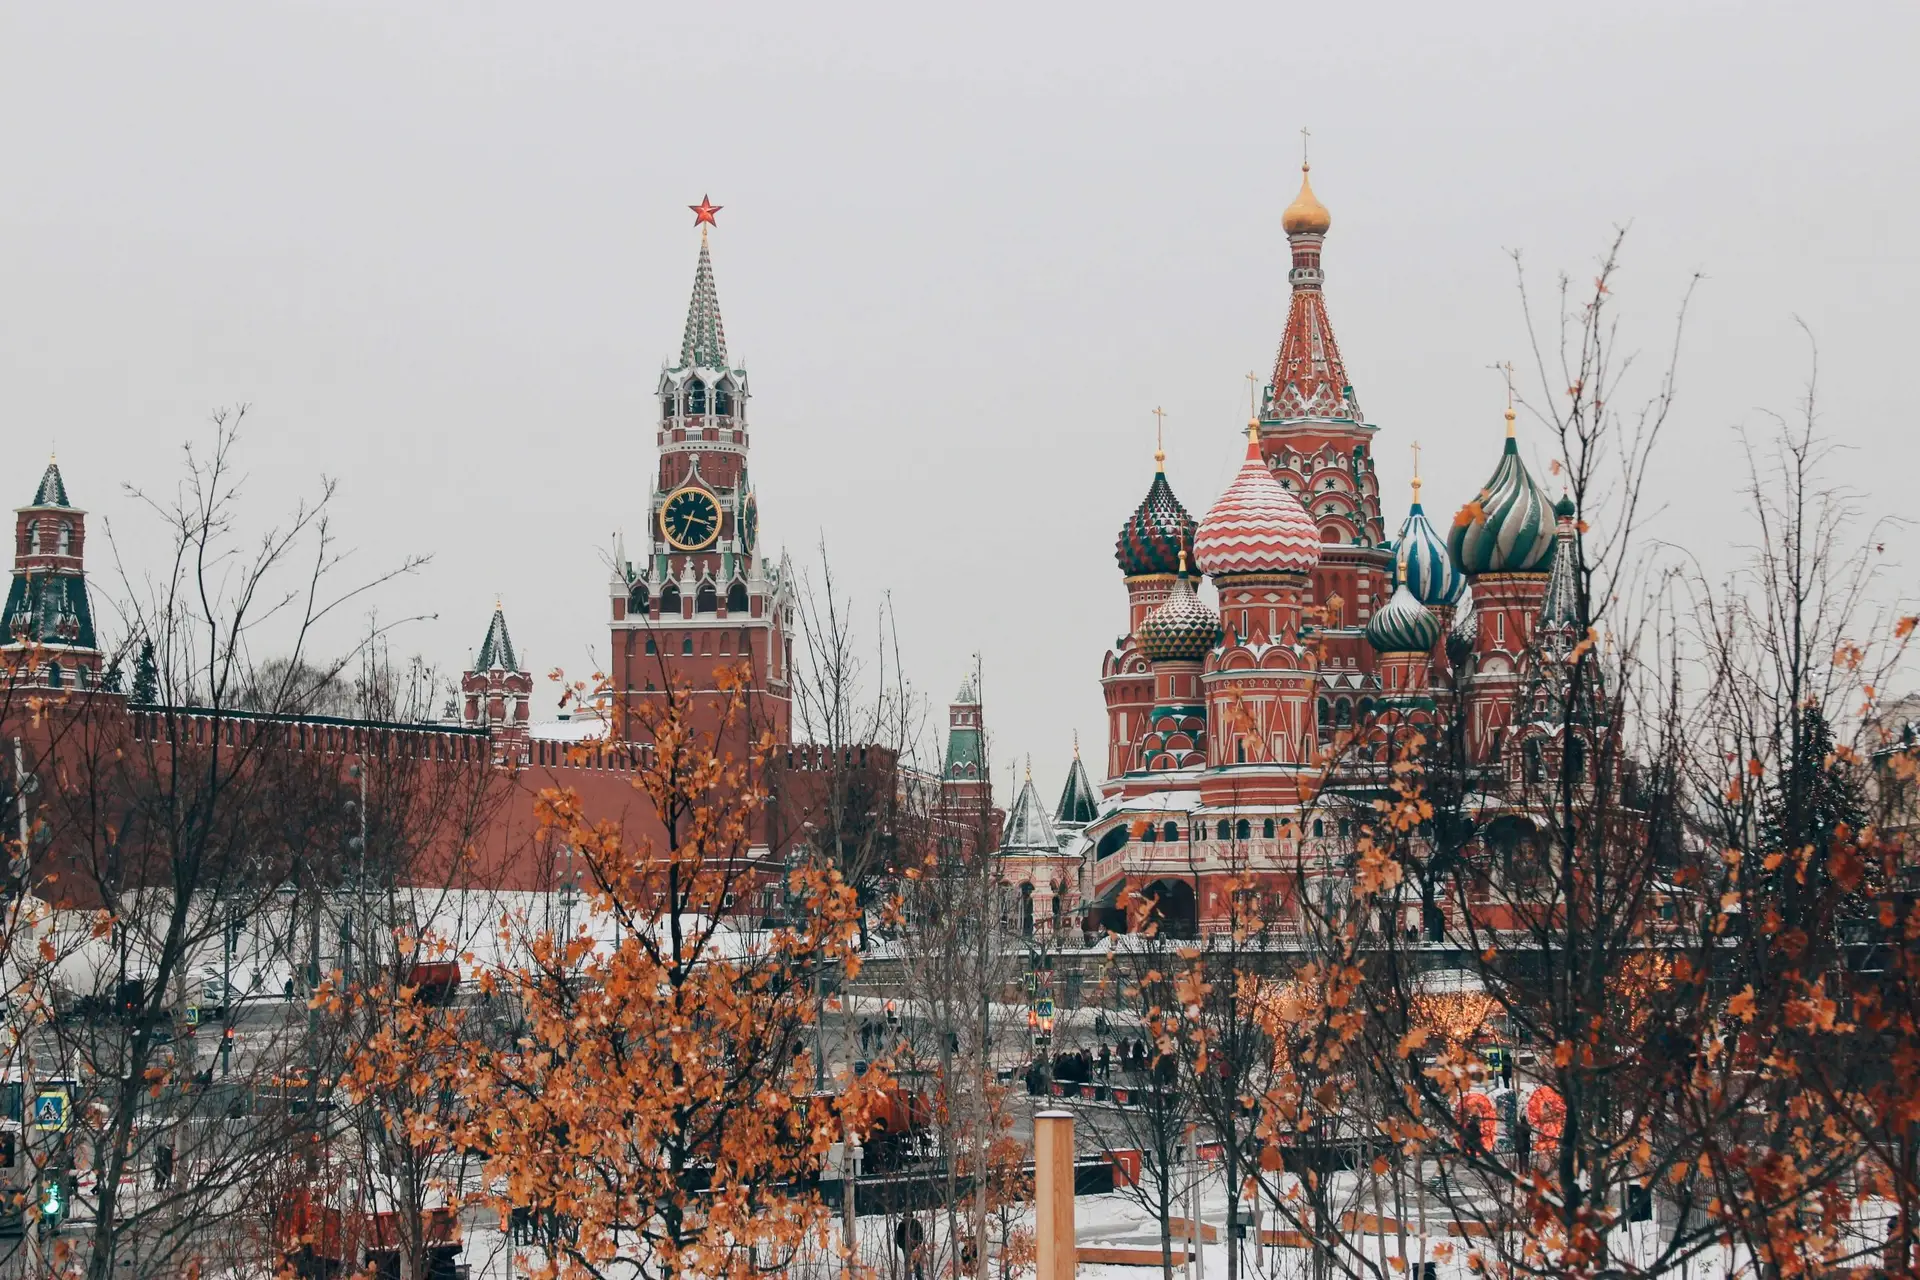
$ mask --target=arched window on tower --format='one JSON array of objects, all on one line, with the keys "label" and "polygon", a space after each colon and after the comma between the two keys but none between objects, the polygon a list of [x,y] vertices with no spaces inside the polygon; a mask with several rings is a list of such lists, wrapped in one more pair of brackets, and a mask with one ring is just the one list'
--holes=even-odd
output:
[{"label": "arched window on tower", "polygon": [[1251,839],[1251,825],[1248,819],[1239,819],[1236,826],[1236,838],[1240,841],[1246,841]]},{"label": "arched window on tower", "polygon": [[718,596],[714,586],[711,582],[702,582],[696,592],[695,610],[696,614],[710,614],[716,612]]},{"label": "arched window on tower", "polygon": [[681,596],[677,584],[669,581],[663,588],[660,594],[660,608],[663,616],[681,616]]},{"label": "arched window on tower", "polygon": [[1031,937],[1034,931],[1034,920],[1033,887],[1029,884],[1023,884],[1020,889],[1021,897],[1021,931],[1023,936]]},{"label": "arched window on tower", "polygon": [[1149,843],[1157,842],[1158,832],[1158,828],[1150,822],[1144,825],[1142,836],[1143,841]]},{"label": "arched window on tower", "polygon": [[662,395],[661,404],[661,411],[663,419],[670,419],[675,416],[677,409],[677,397],[674,392],[670,391]]},{"label": "arched window on tower", "polygon": [[1544,767],[1540,739],[1531,737],[1523,745],[1523,763],[1525,780],[1530,783],[1537,783],[1544,780]]},{"label": "arched window on tower", "polygon": [[59,525],[58,532],[57,552],[61,555],[70,555],[72,546],[73,526],[70,521],[62,520]]},{"label": "arched window on tower", "polygon": [[1347,727],[1351,725],[1352,719],[1352,706],[1346,699],[1339,699],[1334,704],[1334,723],[1336,727]]},{"label": "arched window on tower", "polygon": [[718,415],[730,415],[733,411],[733,393],[729,382],[724,380],[717,384],[714,393],[714,412]]},{"label": "arched window on tower", "polygon": [[635,582],[630,592],[628,604],[628,615],[636,615],[646,613],[650,605],[650,593],[645,581]]},{"label": "arched window on tower", "polygon": [[38,530],[39,526],[37,520],[28,520],[25,526],[24,543],[21,549],[22,554],[32,554],[38,552]]},{"label": "arched window on tower", "polygon": [[683,635],[681,652],[683,656],[690,656],[694,654],[693,637],[690,632]]},{"label": "arched window on tower", "polygon": [[704,414],[706,410],[707,390],[705,384],[697,378],[688,383],[687,400],[687,413],[692,414]]},{"label": "arched window on tower", "polygon": [[1225,818],[1218,821],[1216,828],[1216,839],[1222,841],[1228,840],[1230,830],[1229,823]]},{"label": "arched window on tower", "polygon": [[1564,750],[1566,777],[1572,782],[1577,784],[1584,781],[1586,746],[1584,740],[1578,737],[1572,737],[1567,743]]},{"label": "arched window on tower", "polygon": [[1163,838],[1166,843],[1177,843],[1179,839],[1178,826],[1174,821],[1167,821],[1164,825]]},{"label": "arched window on tower", "polygon": [[749,608],[748,596],[745,584],[736,580],[728,589],[726,600],[726,606],[729,614],[745,615]]},{"label": "arched window on tower", "polygon": [[1276,831],[1276,824],[1274,819],[1270,817],[1264,820],[1262,830],[1263,838],[1271,840],[1275,837]]},{"label": "arched window on tower", "polygon": [[1324,697],[1317,700],[1317,713],[1318,725],[1324,731],[1332,725],[1332,711],[1330,701]]}]

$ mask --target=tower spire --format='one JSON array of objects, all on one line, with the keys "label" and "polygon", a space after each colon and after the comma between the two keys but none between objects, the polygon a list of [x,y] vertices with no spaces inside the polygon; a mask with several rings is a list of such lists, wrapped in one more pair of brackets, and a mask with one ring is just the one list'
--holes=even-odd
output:
[{"label": "tower spire", "polygon": [[[703,196],[702,206],[693,206],[701,223],[701,243],[681,351],[681,366],[721,370],[729,369],[725,336],[714,279],[706,226],[714,224],[711,215],[719,206],[709,206]],[[705,215],[701,211],[703,206],[708,206]]]},{"label": "tower spire", "polygon": [[1330,213],[1313,192],[1304,150],[1306,133],[1303,129],[1302,181],[1298,195],[1282,214],[1282,225],[1292,248],[1292,267],[1288,276],[1292,292],[1289,315],[1272,375],[1271,414],[1277,418],[1328,418],[1363,421],[1327,314],[1322,285],[1321,248],[1331,222]]}]

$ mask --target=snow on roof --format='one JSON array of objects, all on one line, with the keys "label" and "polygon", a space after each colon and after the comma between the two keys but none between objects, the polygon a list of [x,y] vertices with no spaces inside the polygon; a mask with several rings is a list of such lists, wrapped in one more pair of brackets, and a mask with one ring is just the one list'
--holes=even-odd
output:
[{"label": "snow on roof", "polygon": [[584,713],[566,718],[531,725],[529,732],[532,739],[542,741],[569,742],[585,742],[605,740],[608,736],[608,722],[596,713]]},{"label": "snow on roof", "polygon": [[1170,790],[1123,798],[1108,809],[1106,813],[1154,811],[1167,811],[1190,812],[1200,807],[1200,797],[1197,791],[1174,791]]}]

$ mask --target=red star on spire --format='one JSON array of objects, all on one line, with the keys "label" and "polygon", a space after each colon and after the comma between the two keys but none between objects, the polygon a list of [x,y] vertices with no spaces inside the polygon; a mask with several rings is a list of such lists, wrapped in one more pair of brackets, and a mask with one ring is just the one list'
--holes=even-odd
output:
[{"label": "red star on spire", "polygon": [[703,225],[712,225],[717,226],[715,214],[723,207],[712,204],[708,196],[704,195],[699,205],[688,206],[696,215],[696,227]]}]

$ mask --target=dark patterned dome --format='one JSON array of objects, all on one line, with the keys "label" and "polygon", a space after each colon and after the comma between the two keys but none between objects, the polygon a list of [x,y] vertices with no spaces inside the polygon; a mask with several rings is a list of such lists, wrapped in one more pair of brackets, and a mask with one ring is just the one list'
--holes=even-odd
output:
[{"label": "dark patterned dome", "polygon": [[1117,540],[1116,558],[1125,576],[1168,575],[1176,572],[1183,552],[1191,559],[1196,523],[1175,496],[1162,470],[1158,470],[1146,496],[1123,526]]},{"label": "dark patterned dome", "polygon": [[1183,560],[1178,566],[1182,571],[1167,599],[1142,622],[1138,634],[1140,646],[1151,661],[1200,661],[1219,642],[1222,630],[1218,615],[1197,598],[1192,581],[1185,573]]}]

